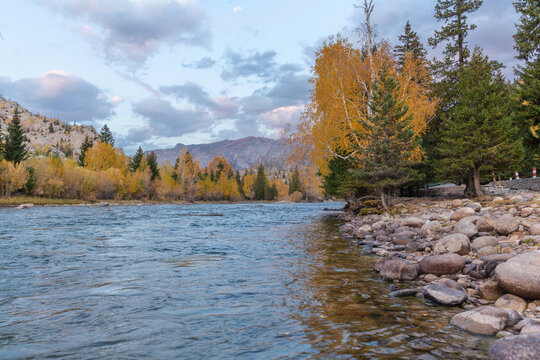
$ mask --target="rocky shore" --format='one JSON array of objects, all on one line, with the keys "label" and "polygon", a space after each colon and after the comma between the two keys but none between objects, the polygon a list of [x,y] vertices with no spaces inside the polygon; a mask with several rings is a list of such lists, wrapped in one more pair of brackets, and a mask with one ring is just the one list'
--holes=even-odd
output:
[{"label": "rocky shore", "polygon": [[[540,192],[526,192],[505,197],[486,197],[475,201],[467,199],[437,200],[427,198],[405,199],[388,213],[357,215],[350,213],[342,215],[346,221],[341,228],[342,235],[363,246],[365,252],[380,257],[374,266],[382,279],[392,282],[390,296],[412,296],[444,306],[461,306],[464,311],[447,320],[454,325],[475,334],[499,337],[490,345],[489,354],[491,359],[540,359]],[[373,209],[373,200],[367,207]]]}]

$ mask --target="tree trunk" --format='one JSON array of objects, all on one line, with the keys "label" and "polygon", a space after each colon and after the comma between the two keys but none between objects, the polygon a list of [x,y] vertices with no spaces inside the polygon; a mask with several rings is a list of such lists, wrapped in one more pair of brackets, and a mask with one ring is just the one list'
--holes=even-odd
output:
[{"label": "tree trunk", "polygon": [[476,197],[479,196],[485,195],[485,193],[482,188],[480,182],[480,176],[479,167],[475,167],[473,171],[473,180],[474,192]]},{"label": "tree trunk", "polygon": [[474,175],[473,176],[474,171],[472,170],[466,174],[463,179],[463,181],[466,187],[464,191],[464,195],[467,197],[475,197],[474,189],[474,185],[473,181]]},{"label": "tree trunk", "polygon": [[381,200],[382,205],[386,212],[387,210],[388,212],[388,204],[387,206],[384,192],[384,188],[381,188],[380,194]]}]

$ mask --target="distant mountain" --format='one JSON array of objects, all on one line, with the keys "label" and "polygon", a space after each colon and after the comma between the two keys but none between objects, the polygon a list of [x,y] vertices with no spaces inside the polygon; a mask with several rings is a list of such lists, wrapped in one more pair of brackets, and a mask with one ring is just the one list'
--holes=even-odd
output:
[{"label": "distant mountain", "polygon": [[92,126],[67,124],[58,119],[48,118],[42,115],[32,113],[15,102],[4,98],[0,95],[0,134],[5,134],[13,116],[15,108],[18,108],[21,124],[26,136],[29,140],[27,146],[31,152],[38,151],[38,153],[46,154],[48,152],[64,158],[67,155],[80,152],[80,147],[86,135],[93,139],[97,139],[98,134]]},{"label": "distant mountain", "polygon": [[174,148],[154,150],[157,156],[159,164],[168,161],[173,165],[183,148],[187,148],[193,156],[199,160],[201,167],[205,167],[215,155],[224,156],[230,162],[234,169],[242,170],[260,163],[279,169],[285,169],[287,164],[287,158],[289,153],[290,147],[281,140],[277,140],[261,137],[248,137],[235,140],[226,140],[214,143],[190,145],[177,144]]}]

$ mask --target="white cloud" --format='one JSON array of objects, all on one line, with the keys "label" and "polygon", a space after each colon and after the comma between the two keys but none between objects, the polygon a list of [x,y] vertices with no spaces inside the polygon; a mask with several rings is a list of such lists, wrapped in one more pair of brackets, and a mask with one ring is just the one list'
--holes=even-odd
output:
[{"label": "white cloud", "polygon": [[242,9],[242,6],[237,6],[235,7],[234,7],[233,11],[234,13],[238,13],[242,11],[243,7]]}]

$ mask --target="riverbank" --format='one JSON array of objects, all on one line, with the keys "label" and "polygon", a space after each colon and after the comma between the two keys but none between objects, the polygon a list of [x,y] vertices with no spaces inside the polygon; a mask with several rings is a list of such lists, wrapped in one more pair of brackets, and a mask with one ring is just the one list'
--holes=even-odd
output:
[{"label": "riverbank", "polygon": [[342,215],[346,221],[340,230],[344,236],[363,246],[364,252],[379,257],[374,267],[382,279],[394,282],[389,288],[393,297],[411,296],[443,306],[451,307],[460,306],[464,312],[448,317],[448,321],[453,325],[475,334],[487,336],[494,340],[498,337],[503,339],[493,342],[490,348],[490,356],[495,359],[527,359],[540,357],[540,192],[525,192],[504,198],[487,196],[479,200],[427,198],[404,199],[387,214],[358,216],[350,213]]}]

